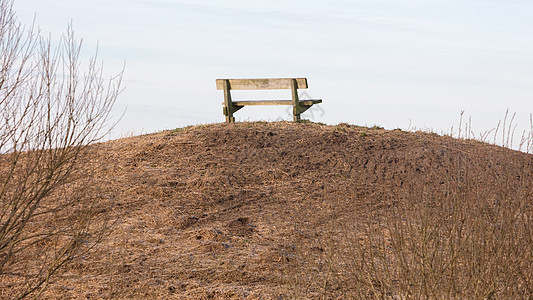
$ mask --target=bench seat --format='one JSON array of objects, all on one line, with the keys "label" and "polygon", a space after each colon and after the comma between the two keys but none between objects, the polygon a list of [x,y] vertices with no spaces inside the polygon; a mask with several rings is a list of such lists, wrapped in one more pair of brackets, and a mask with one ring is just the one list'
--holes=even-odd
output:
[{"label": "bench seat", "polygon": [[[233,105],[238,106],[260,105],[292,105],[293,101],[291,100],[241,100],[237,101],[233,101]],[[321,103],[322,103],[322,99],[309,99],[305,100],[299,100],[300,105],[310,106],[314,104]]]}]

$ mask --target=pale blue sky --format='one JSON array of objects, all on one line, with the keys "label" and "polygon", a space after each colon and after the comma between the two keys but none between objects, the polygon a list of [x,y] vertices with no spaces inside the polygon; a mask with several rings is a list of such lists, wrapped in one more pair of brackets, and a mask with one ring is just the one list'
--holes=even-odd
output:
[{"label": "pale blue sky", "polygon": [[[471,117],[476,133],[495,127],[507,108],[516,113],[521,130],[529,126],[529,113],[533,112],[533,2],[518,0],[407,0],[399,1],[387,0],[271,1],[143,0],[14,0],[20,21],[30,23],[33,17],[44,32],[59,36],[72,18],[77,36],[82,37],[88,51],[99,42],[100,56],[109,74],[117,72],[126,60],[125,89],[116,106],[117,113],[127,107],[126,114],[115,130],[115,136],[174,128],[186,125],[220,122],[224,120],[221,107],[222,93],[215,89],[215,78],[308,77],[310,89],[306,92],[313,97],[325,99],[320,108],[304,116],[318,122],[333,124],[344,122],[361,125],[380,125],[390,129],[414,126],[443,132],[457,126],[461,110]],[[237,120],[268,120],[289,119],[285,107],[247,107],[236,114]],[[277,97],[280,93],[260,93],[260,97]],[[258,94],[239,93],[237,97],[253,96]]]}]

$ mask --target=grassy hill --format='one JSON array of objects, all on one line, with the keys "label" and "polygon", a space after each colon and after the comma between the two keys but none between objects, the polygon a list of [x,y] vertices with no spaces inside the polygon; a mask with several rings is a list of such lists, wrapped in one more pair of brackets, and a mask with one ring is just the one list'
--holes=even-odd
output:
[{"label": "grassy hill", "polygon": [[418,132],[391,131],[346,125],[328,126],[309,123],[268,123],[258,122],[199,126],[116,140],[92,146],[90,156],[98,169],[95,180],[101,188],[98,206],[101,216],[113,219],[113,230],[92,252],[69,265],[44,294],[44,298],[228,299],[357,298],[524,299],[533,297],[533,156],[482,143]]}]

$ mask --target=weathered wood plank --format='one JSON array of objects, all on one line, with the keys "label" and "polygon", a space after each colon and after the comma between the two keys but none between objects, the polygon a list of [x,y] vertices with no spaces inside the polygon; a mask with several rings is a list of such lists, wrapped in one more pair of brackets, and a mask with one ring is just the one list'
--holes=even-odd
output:
[{"label": "weathered wood plank", "polygon": [[[292,78],[265,78],[261,79],[217,79],[216,82],[217,90],[223,90],[225,80],[229,80],[229,85],[231,90],[254,90],[277,89],[291,89],[292,83]],[[294,78],[297,82],[298,89],[308,89],[307,79],[305,78]]]},{"label": "weathered wood plank", "polygon": [[291,82],[292,103],[293,107],[293,121],[298,122],[296,121],[300,121],[300,105],[298,93],[298,84],[296,79],[292,79]]},{"label": "weathered wood plank", "polygon": [[228,124],[232,122],[234,122],[233,113],[233,107],[229,85],[229,83],[227,80],[223,80],[222,83],[222,87],[224,91],[224,113],[226,121]]},{"label": "weathered wood plank", "polygon": [[[291,105],[293,104],[293,100],[237,100],[239,101],[234,101],[232,102],[234,106],[239,106],[260,105]],[[299,101],[300,105],[304,105],[309,106],[314,105],[312,104],[322,103],[322,99],[311,99],[307,100],[301,100]]]}]

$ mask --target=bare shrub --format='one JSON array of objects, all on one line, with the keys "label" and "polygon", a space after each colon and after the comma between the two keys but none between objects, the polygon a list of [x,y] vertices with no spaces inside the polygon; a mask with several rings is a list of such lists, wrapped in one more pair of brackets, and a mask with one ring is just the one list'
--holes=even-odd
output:
[{"label": "bare shrub", "polygon": [[[448,144],[416,146],[410,145],[412,151],[390,152],[383,163],[388,163],[388,175],[361,174],[357,180],[369,179],[361,185],[377,187],[379,194],[372,196],[367,200],[373,208],[370,217],[355,215],[331,215],[331,221],[315,243],[319,243],[322,250],[313,254],[311,246],[304,243],[298,231],[306,226],[303,219],[297,220],[300,224],[295,233],[298,257],[292,265],[291,277],[299,280],[289,280],[293,296],[301,298],[414,299],[531,299],[533,295],[532,285],[533,255],[533,157],[510,149],[512,138],[512,119],[508,122],[507,117],[501,128],[505,147],[485,145],[474,141],[459,138]],[[532,142],[523,139],[523,144],[527,146]],[[343,204],[331,203],[335,207]]]},{"label": "bare shrub", "polygon": [[361,277],[369,292],[377,298],[395,297],[402,299],[434,299],[445,298],[450,299],[465,298],[478,299],[501,298],[526,298],[531,296],[529,278],[517,276],[517,273],[526,274],[531,261],[532,246],[523,242],[531,239],[531,209],[529,201],[531,197],[531,187],[523,183],[531,180],[531,174],[510,157],[501,158],[510,164],[495,166],[492,170],[488,170],[472,156],[462,158],[458,155],[457,160],[449,167],[456,174],[444,181],[441,191],[424,184],[430,181],[409,181],[409,186],[394,213],[385,212],[378,219],[377,224],[371,225],[364,231],[370,242],[366,245],[352,244],[366,260],[361,260],[355,270],[365,275]]},{"label": "bare shrub", "polygon": [[109,128],[109,113],[120,91],[121,74],[105,81],[95,55],[83,72],[80,67],[81,42],[76,41],[71,25],[55,48],[50,38],[44,38],[37,29],[17,23],[12,0],[0,0],[0,288],[2,297],[19,298],[42,291],[63,266],[99,241],[103,228],[102,224],[93,222],[95,211],[91,200],[96,197],[94,186],[90,186],[87,179],[91,172],[90,161],[84,156],[84,152],[90,144],[101,139]]}]

